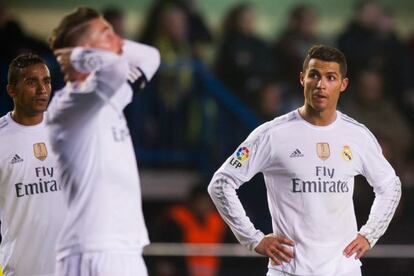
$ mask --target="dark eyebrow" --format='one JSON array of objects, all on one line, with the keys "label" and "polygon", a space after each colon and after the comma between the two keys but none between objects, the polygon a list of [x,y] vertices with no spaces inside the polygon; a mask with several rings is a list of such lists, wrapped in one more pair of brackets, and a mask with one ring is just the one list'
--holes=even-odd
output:
[{"label": "dark eyebrow", "polygon": [[340,75],[335,71],[328,71],[327,74]]},{"label": "dark eyebrow", "polygon": [[320,72],[318,70],[314,69],[309,69],[309,73],[316,73],[320,74]]},{"label": "dark eyebrow", "polygon": [[[33,76],[29,76],[29,77],[24,78],[23,82],[24,80],[24,82],[29,81],[35,81],[39,78]],[[47,76],[42,79],[43,81],[48,80],[46,81],[51,81],[51,77],[49,76]]]},{"label": "dark eyebrow", "polygon": [[24,81],[32,81],[37,79],[37,77],[31,76],[24,78]]},{"label": "dark eyebrow", "polygon": [[[335,71],[329,71],[325,73],[327,74],[325,75],[332,75],[339,76],[339,73]],[[314,73],[321,74],[321,72],[319,70],[312,68],[310,70],[309,68],[309,73]]]}]

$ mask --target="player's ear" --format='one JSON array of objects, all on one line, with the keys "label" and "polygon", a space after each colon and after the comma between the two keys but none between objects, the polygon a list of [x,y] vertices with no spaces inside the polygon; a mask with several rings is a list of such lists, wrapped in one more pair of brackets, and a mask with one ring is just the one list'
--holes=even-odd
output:
[{"label": "player's ear", "polygon": [[303,88],[304,86],[304,72],[300,72],[299,77],[300,82]]},{"label": "player's ear", "polygon": [[349,82],[349,79],[347,78],[345,78],[342,80],[340,92],[344,92],[348,86]]},{"label": "player's ear", "polygon": [[17,94],[16,92],[16,88],[15,85],[7,84],[6,91],[7,89],[7,93],[11,98],[15,98]]}]

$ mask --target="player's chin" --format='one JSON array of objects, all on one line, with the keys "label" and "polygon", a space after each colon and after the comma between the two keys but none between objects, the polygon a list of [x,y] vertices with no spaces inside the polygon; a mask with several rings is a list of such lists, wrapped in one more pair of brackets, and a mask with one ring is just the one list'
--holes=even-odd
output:
[{"label": "player's chin", "polygon": [[328,108],[327,104],[322,103],[318,102],[316,103],[314,102],[312,106],[315,111],[321,112],[327,109]]},{"label": "player's chin", "polygon": [[37,104],[36,107],[35,105],[33,109],[34,113],[42,113],[46,111],[47,109],[47,103],[43,103],[45,104]]}]

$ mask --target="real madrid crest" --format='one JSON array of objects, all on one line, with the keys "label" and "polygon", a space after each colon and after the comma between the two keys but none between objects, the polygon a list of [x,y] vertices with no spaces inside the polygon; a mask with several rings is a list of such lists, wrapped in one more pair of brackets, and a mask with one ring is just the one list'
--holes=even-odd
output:
[{"label": "real madrid crest", "polygon": [[326,143],[320,142],[322,143],[317,143],[316,148],[317,155],[320,159],[324,161],[328,159],[330,156],[330,148],[328,143]]},{"label": "real madrid crest", "polygon": [[349,146],[348,145],[344,145],[343,147],[342,154],[341,154],[343,159],[347,161],[353,160],[352,159],[352,152]]},{"label": "real madrid crest", "polygon": [[35,143],[37,144],[33,144],[33,148],[34,156],[38,159],[42,161],[44,161],[47,157],[47,153],[48,155],[47,149],[45,143]]}]

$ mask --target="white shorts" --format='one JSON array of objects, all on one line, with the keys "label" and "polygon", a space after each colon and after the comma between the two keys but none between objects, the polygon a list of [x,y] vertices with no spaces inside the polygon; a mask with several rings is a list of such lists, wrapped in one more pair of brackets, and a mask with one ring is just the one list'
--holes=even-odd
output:
[{"label": "white shorts", "polygon": [[[332,275],[325,275],[328,276],[362,276],[360,267],[358,267],[354,269],[345,273],[343,273]],[[295,274],[291,274],[286,272],[279,271],[274,269],[269,269],[267,274],[265,275],[268,276],[296,276]],[[320,276],[322,276],[321,274]],[[323,276],[325,276],[324,274]]]},{"label": "white shorts", "polygon": [[144,260],[143,259],[141,254],[136,252],[121,253],[117,252],[92,252],[90,253],[84,253],[71,255],[62,259],[57,262],[55,274],[57,276],[112,276],[116,275],[123,276],[135,275],[146,276],[148,275]]}]

